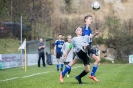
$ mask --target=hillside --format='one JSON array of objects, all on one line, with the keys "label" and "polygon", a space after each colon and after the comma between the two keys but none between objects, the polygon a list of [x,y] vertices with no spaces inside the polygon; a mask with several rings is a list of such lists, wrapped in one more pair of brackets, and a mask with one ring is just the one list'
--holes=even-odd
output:
[{"label": "hillside", "polygon": [[10,39],[0,39],[0,54],[9,54],[20,53],[20,51],[18,49],[20,45],[19,43],[21,42],[18,40],[12,39],[8,38]]}]

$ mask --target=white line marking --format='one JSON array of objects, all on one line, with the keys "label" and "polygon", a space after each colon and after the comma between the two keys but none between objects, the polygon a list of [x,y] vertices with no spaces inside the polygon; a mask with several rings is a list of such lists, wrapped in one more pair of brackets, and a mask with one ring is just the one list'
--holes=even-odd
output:
[{"label": "white line marking", "polygon": [[25,78],[37,75],[45,73],[53,72],[51,71],[47,71],[49,72],[45,72],[34,74],[27,76],[21,77],[24,78]]},{"label": "white line marking", "polygon": [[72,67],[72,69],[78,68],[79,67],[83,67],[81,66],[75,66],[77,67]]},{"label": "white line marking", "polygon": [[16,79],[20,77],[15,77],[13,78],[6,79],[4,80],[0,80],[1,81],[6,81]]},{"label": "white line marking", "polygon": [[[29,76],[17,77],[11,78],[3,80],[0,80],[1,81],[6,81],[13,80],[19,78],[26,78],[30,77],[41,74],[47,74],[45,73],[55,72],[53,71],[48,71],[46,72],[39,73],[28,75]],[[75,66],[77,67],[72,67],[72,69],[75,69],[79,67],[83,67],[81,66]]]}]

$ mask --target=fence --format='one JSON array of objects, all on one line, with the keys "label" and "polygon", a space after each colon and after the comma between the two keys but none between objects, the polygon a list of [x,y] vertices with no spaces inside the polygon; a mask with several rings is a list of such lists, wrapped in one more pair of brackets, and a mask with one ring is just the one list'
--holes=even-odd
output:
[{"label": "fence", "polygon": [[[24,53],[23,51],[21,56],[21,54],[0,54],[0,69],[12,68],[15,67],[24,66]],[[27,66],[33,65],[37,65],[38,55],[38,50],[37,45],[39,41],[35,40],[37,41],[27,41],[26,44],[26,49],[27,53],[26,58],[27,56],[27,60],[26,62]],[[52,55],[51,50],[51,41],[54,39],[44,39],[44,44],[46,45],[45,52],[45,62],[49,61],[51,61],[47,63],[53,64],[57,63],[55,62],[56,58]],[[47,53],[49,56],[46,55],[46,51]],[[18,50],[18,47],[17,48]]]}]

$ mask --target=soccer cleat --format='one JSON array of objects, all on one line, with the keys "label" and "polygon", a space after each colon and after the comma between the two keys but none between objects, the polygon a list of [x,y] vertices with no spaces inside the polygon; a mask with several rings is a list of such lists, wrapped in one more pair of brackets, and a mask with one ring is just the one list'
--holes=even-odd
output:
[{"label": "soccer cleat", "polygon": [[96,82],[98,82],[98,79],[94,76],[90,76],[88,77]]},{"label": "soccer cleat", "polygon": [[75,79],[77,79],[80,85],[81,83],[82,85],[82,81],[80,77],[78,76],[76,76]]},{"label": "soccer cleat", "polygon": [[59,71],[59,69],[56,70]]},{"label": "soccer cleat", "polygon": [[61,74],[63,73],[60,73],[60,77],[59,80],[60,78],[60,83],[63,83],[64,79],[63,75]]}]

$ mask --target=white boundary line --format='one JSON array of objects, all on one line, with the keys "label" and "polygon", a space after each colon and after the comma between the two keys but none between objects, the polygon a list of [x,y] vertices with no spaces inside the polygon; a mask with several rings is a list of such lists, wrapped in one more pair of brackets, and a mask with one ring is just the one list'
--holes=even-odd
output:
[{"label": "white boundary line", "polygon": [[54,72],[52,71],[48,71],[46,72],[45,72],[34,74],[27,76],[22,77],[22,78],[26,78],[37,75],[45,73]]},{"label": "white boundary line", "polygon": [[[48,72],[44,72],[33,74],[26,76],[20,77],[16,77],[3,80],[0,80],[1,81],[7,81],[16,79],[21,78],[26,78],[31,77],[37,75],[44,74],[52,72],[55,72],[53,71],[46,71]],[[72,69],[75,69],[81,67],[83,66],[75,66],[77,67],[72,67]]]},{"label": "white boundary line", "polygon": [[1,81],[6,81],[16,79],[20,77],[15,77],[13,78],[12,78],[4,80],[0,80]]}]

